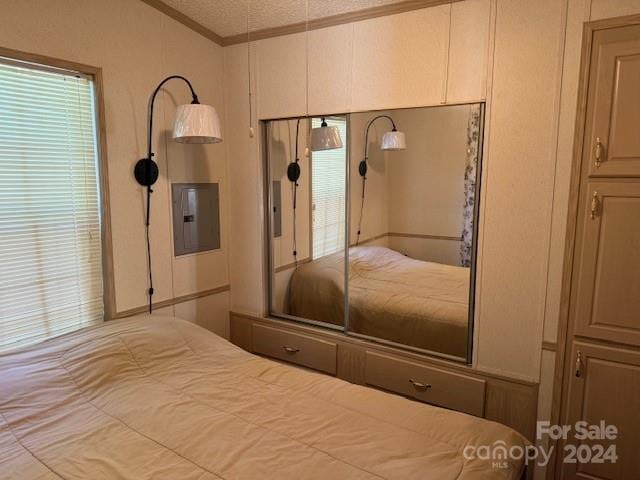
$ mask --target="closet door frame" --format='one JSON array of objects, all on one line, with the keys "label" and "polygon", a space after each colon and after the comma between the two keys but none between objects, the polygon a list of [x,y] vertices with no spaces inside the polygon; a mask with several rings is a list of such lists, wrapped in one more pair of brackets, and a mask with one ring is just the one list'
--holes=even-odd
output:
[{"label": "closet door frame", "polygon": [[[587,106],[594,32],[604,29],[635,25],[640,25],[640,15],[636,14],[584,23],[578,90],[578,97],[571,170],[563,271],[563,275],[558,330],[558,337],[552,396],[551,424],[559,424],[568,411],[567,398],[573,373],[573,368],[571,342],[575,326],[570,319],[569,311],[570,307],[572,278],[576,249],[577,227],[582,218],[578,217],[583,176],[583,158],[587,117]],[[551,441],[550,445],[554,445],[554,452],[546,473],[550,480],[557,478],[561,471],[562,465],[558,463],[558,442]]]}]

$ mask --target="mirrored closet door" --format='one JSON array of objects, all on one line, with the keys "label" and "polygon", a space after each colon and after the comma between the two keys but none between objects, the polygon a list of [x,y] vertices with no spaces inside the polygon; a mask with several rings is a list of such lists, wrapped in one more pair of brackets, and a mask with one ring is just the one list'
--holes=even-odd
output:
[{"label": "mirrored closet door", "polygon": [[271,315],[339,329],[344,329],[346,300],[345,289],[346,266],[347,159],[348,145],[346,116],[328,116],[266,121],[266,140],[268,208],[269,296],[269,310]]},{"label": "mirrored closet door", "polygon": [[266,121],[267,203],[269,270],[269,311],[272,316],[346,330],[347,334],[465,362],[470,362],[473,318],[476,232],[480,180],[484,104],[462,105],[354,113],[348,115]]},{"label": "mirrored closet door", "polygon": [[352,138],[350,145],[350,208],[348,289],[349,293],[347,331],[352,334],[409,348],[430,352],[465,361],[469,361],[473,314],[476,215],[480,173],[483,108],[481,104],[463,105],[356,113],[350,115]]}]

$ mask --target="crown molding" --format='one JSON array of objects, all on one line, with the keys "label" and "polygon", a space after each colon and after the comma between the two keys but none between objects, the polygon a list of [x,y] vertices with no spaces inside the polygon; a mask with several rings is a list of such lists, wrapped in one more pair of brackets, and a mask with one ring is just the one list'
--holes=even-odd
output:
[{"label": "crown molding", "polygon": [[325,28],[385,16],[421,9],[458,2],[464,0],[408,0],[398,3],[368,8],[360,10],[311,20],[282,26],[253,31],[248,35],[245,33],[224,37],[222,39],[223,45],[226,46],[243,43],[247,43],[248,38],[252,41],[287,35]]},{"label": "crown molding", "polygon": [[282,26],[258,30],[248,33],[244,33],[223,37],[175,9],[169,6],[160,0],[140,0],[158,10],[219,45],[226,46],[245,43],[249,40],[254,41],[308,31],[385,16],[426,8],[455,3],[464,0],[408,0],[398,3],[368,8],[356,11],[311,20],[307,22],[300,22]]},{"label": "crown molding", "polygon": [[187,16],[181,12],[166,4],[160,0],[140,0],[144,3],[150,6],[172,18],[187,27],[219,45],[223,47],[223,38],[211,30],[205,27],[196,21]]}]

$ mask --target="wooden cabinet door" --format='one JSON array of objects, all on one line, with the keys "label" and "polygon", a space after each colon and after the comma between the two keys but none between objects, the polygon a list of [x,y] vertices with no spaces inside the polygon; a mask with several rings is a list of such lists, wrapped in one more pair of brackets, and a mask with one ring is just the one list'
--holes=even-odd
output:
[{"label": "wooden cabinet door", "polygon": [[[568,414],[564,422],[572,428],[563,450],[557,452],[562,479],[637,479],[640,474],[640,456],[637,449],[640,444],[640,352],[618,348],[592,345],[575,341],[572,348],[573,369],[569,385],[568,404]],[[574,439],[576,421],[583,421],[590,425],[598,425],[604,419],[607,425],[613,425],[618,429],[617,438],[610,440],[591,439],[579,440]],[[607,462],[567,463],[565,460],[571,448],[586,444],[578,455],[590,455],[592,460],[600,444],[606,452],[610,445],[615,445],[615,452],[617,459],[615,463]]]},{"label": "wooden cabinet door", "polygon": [[640,87],[640,25],[600,30],[594,32],[589,85],[587,115],[583,156],[589,176],[640,176]]},{"label": "wooden cabinet door", "polygon": [[581,202],[582,219],[578,231],[578,239],[571,309],[571,314],[574,319],[574,331],[576,335],[634,345],[640,345],[640,182],[612,181],[608,182],[588,182],[583,190]]}]

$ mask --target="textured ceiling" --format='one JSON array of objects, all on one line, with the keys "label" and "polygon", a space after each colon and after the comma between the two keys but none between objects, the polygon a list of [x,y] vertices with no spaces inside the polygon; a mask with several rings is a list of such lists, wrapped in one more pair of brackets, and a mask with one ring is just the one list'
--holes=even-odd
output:
[{"label": "textured ceiling", "polygon": [[282,26],[305,21],[308,2],[309,20],[347,13],[373,7],[403,2],[404,0],[161,0],[166,4],[172,7],[220,36],[225,37],[247,32],[247,1],[249,5],[249,25],[251,31]]}]

